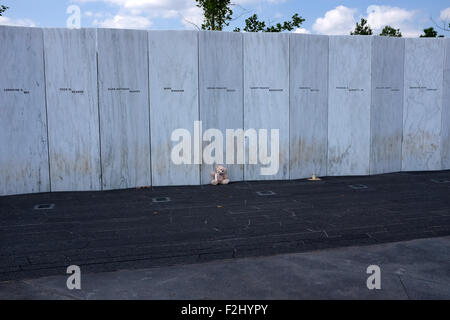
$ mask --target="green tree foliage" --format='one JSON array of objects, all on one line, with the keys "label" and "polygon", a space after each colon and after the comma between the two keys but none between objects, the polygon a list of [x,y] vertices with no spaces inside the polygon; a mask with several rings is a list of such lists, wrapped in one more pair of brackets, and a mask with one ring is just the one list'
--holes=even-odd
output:
[{"label": "green tree foliage", "polygon": [[[431,27],[423,30],[424,34],[420,35],[421,38],[429,38],[444,37],[444,35],[438,35],[438,32],[432,27]],[[450,28],[450,25],[449,26]]]},{"label": "green tree foliage", "polygon": [[[266,26],[264,21],[259,21],[257,16],[255,13],[254,15],[250,17],[245,20],[245,24],[244,31],[251,32],[258,32],[264,30]],[[242,30],[240,28],[236,28],[235,27],[234,31],[238,32]]]},{"label": "green tree foliage", "polygon": [[3,13],[8,9],[10,8],[4,5],[0,5],[0,15],[1,17]]},{"label": "green tree foliage", "polygon": [[354,31],[349,34],[353,35],[372,35],[372,30],[368,24],[366,23],[368,22],[366,19],[362,18],[360,23],[356,23],[356,27]]},{"label": "green tree foliage", "polygon": [[402,37],[402,32],[401,34],[400,29],[396,29],[391,27],[392,26],[385,26],[380,34],[380,36],[398,37]]},{"label": "green tree foliage", "polygon": [[[243,30],[247,32],[274,32],[291,31],[295,28],[300,28],[302,24],[305,20],[296,12],[292,17],[292,19],[288,21],[284,21],[283,23],[278,23],[273,26],[266,26],[265,22],[259,20],[257,15],[255,14],[245,20],[245,26]],[[238,32],[242,30],[239,28],[235,28],[234,31]]]},{"label": "green tree foliage", "polygon": [[[197,3],[197,7],[203,9],[204,21],[201,27],[204,30],[215,30],[222,31],[224,27],[229,25],[229,23],[232,19],[233,12],[231,6],[230,0],[195,0]],[[259,21],[258,16],[255,14],[245,20],[245,26],[243,30],[247,32],[274,32],[291,31],[295,28],[299,28],[305,20],[296,13],[293,15],[291,20],[273,25],[267,26],[264,21]],[[242,30],[238,27],[234,29],[235,32],[239,32]]]},{"label": "green tree foliage", "polygon": [[201,27],[204,30],[215,30],[222,31],[224,26],[228,26],[231,19],[233,12],[230,7],[230,0],[196,0],[197,6],[203,10],[204,16],[204,21]]},{"label": "green tree foliage", "polygon": [[424,32],[424,34],[420,35],[420,37],[433,38],[437,37],[438,34],[436,30],[435,31],[433,27],[429,27],[431,28],[427,28],[423,30]]}]

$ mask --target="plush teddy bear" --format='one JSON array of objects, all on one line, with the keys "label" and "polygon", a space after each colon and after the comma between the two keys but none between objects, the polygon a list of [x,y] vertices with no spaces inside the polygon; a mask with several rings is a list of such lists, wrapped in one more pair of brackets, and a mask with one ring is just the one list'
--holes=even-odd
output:
[{"label": "plush teddy bear", "polygon": [[227,175],[227,169],[224,167],[220,165],[217,165],[215,168],[215,172],[212,172],[211,175],[213,179],[211,182],[212,185],[224,184],[225,185],[229,183],[230,181]]}]

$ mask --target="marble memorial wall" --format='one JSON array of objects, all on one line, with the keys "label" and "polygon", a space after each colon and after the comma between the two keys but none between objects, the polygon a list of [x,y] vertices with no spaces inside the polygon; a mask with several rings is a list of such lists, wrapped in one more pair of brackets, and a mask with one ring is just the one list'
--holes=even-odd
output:
[{"label": "marble memorial wall", "polygon": [[[241,33],[201,31],[199,35],[199,80],[200,114],[203,130],[214,129],[220,130],[224,139],[226,138],[226,129],[243,129],[243,38]],[[228,156],[225,142],[222,146],[222,161],[217,159],[218,164],[225,164],[228,170],[228,175],[232,181],[239,181],[243,180],[244,165],[237,162],[238,152],[244,152],[244,144],[234,138],[233,145],[230,149],[233,153]],[[210,174],[213,170],[213,164],[203,162],[201,166],[201,184],[208,184],[211,180]],[[207,147],[210,142],[209,138],[203,145],[205,151],[208,152]],[[226,164],[227,156],[234,160],[232,164]]]},{"label": "marble memorial wall", "polygon": [[405,46],[404,96],[403,117],[402,171],[419,171],[442,170],[441,145],[443,88],[444,46],[442,39],[417,39],[406,39]]},{"label": "marble memorial wall", "polygon": [[450,39],[444,39],[445,56],[443,76],[443,88],[442,121],[442,131],[441,135],[442,149],[442,170],[450,170]]},{"label": "marble memorial wall", "polygon": [[371,95],[371,55],[372,37],[362,36],[329,36],[329,80],[328,103],[328,176],[369,175],[370,149],[370,117]]},{"label": "marble memorial wall", "polygon": [[[198,33],[193,31],[149,31],[148,36],[149,49],[148,54],[149,60],[150,108],[151,120],[152,178],[154,186],[177,185],[198,185],[200,181],[200,160],[193,155],[195,151],[199,157],[201,151],[194,148],[194,138],[200,143],[200,137],[195,136],[194,127],[194,121],[199,121],[198,76]],[[187,130],[189,134],[191,150],[188,155],[190,164],[186,163],[176,164],[171,160],[172,147],[179,142],[172,142],[172,133],[179,128]]]},{"label": "marble memorial wall", "polygon": [[[155,31],[99,29],[48,29],[0,26],[0,53],[4,68],[0,80],[0,195],[58,191],[100,190],[169,185],[196,185],[209,183],[213,164],[201,161],[213,138],[207,133],[214,129],[223,135],[223,159],[232,181],[253,180],[301,179],[312,176],[364,175],[403,171],[449,170],[450,163],[450,39],[397,39],[380,37],[178,31]],[[171,152],[181,137],[172,134],[179,128],[190,143],[189,154],[180,153],[188,163],[174,164]],[[278,129],[279,142],[278,167],[274,175],[262,175],[269,169],[268,158],[273,161],[271,129]],[[241,130],[245,139],[231,141],[233,155],[226,154],[227,129]],[[263,143],[267,149],[248,156],[256,141],[258,150]],[[260,129],[267,129],[267,140],[259,134]],[[239,153],[244,156],[244,163],[237,163]],[[257,133],[256,138],[249,133],[252,129]],[[216,150],[211,155],[220,156],[220,151]]]},{"label": "marble memorial wall", "polygon": [[111,29],[98,29],[98,81],[101,151],[103,189],[114,189],[138,187],[151,185],[150,160],[150,123],[148,88],[148,57],[147,32],[142,31]]},{"label": "marble memorial wall", "polygon": [[0,78],[0,196],[13,194],[46,192],[50,191],[47,126],[45,92],[44,61],[43,52],[43,34],[41,29],[33,28],[5,27],[3,25],[0,29],[0,61],[2,61],[2,70]]},{"label": "marble memorial wall", "polygon": [[401,171],[401,158],[403,123],[404,62],[404,54],[405,42],[403,38],[393,39],[386,37],[373,37],[372,48],[371,110],[370,117],[370,136],[371,140],[370,145],[370,174],[378,174]]},{"label": "marble memorial wall", "polygon": [[44,29],[45,70],[50,164],[51,191],[68,191],[101,190],[100,151],[97,86],[96,35],[96,29],[71,30],[67,29]]},{"label": "marble memorial wall", "polygon": [[[251,139],[246,137],[245,144],[246,165],[244,167],[244,180],[278,180],[289,179],[289,58],[289,34],[244,33],[244,130],[255,129],[259,134],[259,129],[267,129],[267,151],[263,155],[272,156],[271,129],[279,130],[279,147],[278,172],[273,175],[264,175],[262,169],[269,166],[264,163],[266,161],[261,155],[260,141],[261,133],[258,137],[258,153],[252,160],[249,150],[251,150]],[[253,159],[256,164],[251,164]]]},{"label": "marble memorial wall", "polygon": [[297,179],[310,177],[314,174],[318,176],[327,176],[327,147],[328,139],[327,135],[328,121],[328,53],[329,42],[327,36],[292,34],[290,38],[290,113],[289,117],[290,123],[290,179]]}]

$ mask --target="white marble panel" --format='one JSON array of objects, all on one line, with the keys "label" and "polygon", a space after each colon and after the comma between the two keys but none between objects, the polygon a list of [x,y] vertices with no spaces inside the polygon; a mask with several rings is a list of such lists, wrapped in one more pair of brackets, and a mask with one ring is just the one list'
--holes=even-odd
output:
[{"label": "white marble panel", "polygon": [[262,129],[268,130],[267,148],[268,154],[272,154],[270,137],[272,129],[279,129],[279,154],[273,153],[278,159],[279,167],[275,174],[267,175],[262,174],[261,168],[275,168],[273,160],[271,165],[262,164],[260,154],[261,148],[258,148],[257,164],[249,164],[249,144],[252,139],[245,139],[246,163],[244,167],[244,174],[245,180],[274,180],[289,179],[289,35],[281,33],[243,33],[244,41],[244,130],[253,129],[257,130]]},{"label": "white marble panel", "polygon": [[442,170],[450,170],[450,39],[446,39],[442,41],[444,41],[445,50],[444,75],[443,90],[442,130],[441,136],[442,140]]},{"label": "white marble panel", "polygon": [[362,36],[330,36],[329,51],[329,81],[328,144],[328,175],[333,176],[360,175],[369,175],[370,144],[370,114],[371,92],[371,45],[372,37]]},{"label": "white marble panel", "polygon": [[96,43],[96,29],[88,29],[73,30],[65,29],[44,29],[45,64],[47,101],[48,125],[51,184],[52,191],[68,191],[97,190],[101,189],[101,178],[97,80]]},{"label": "white marble panel", "polygon": [[[198,74],[198,33],[191,31],[152,31],[148,32],[149,40],[150,102],[151,126],[152,168],[153,186],[176,185],[200,185],[200,168],[199,161],[194,165],[194,121],[199,121]],[[171,158],[172,148],[179,143],[171,140],[172,132],[179,128],[188,130],[191,136],[191,147],[190,164],[175,164]]]},{"label": "white marble panel", "polygon": [[100,119],[101,142],[102,180],[104,189],[128,188],[142,186],[147,186],[151,184],[150,161],[149,113],[148,80],[148,44],[146,31],[110,29],[98,29],[98,64]]},{"label": "white marble panel", "polygon": [[328,75],[329,41],[327,36],[291,34],[290,39],[290,179],[297,179],[310,177],[314,174],[318,176],[327,176],[327,144],[328,138],[327,134],[328,124]]},{"label": "white marble panel", "polygon": [[418,38],[416,39],[406,39],[405,48],[405,82],[403,122],[402,171],[417,171],[442,170],[441,145],[443,82],[444,42],[440,39]]},{"label": "white marble panel", "polygon": [[372,48],[372,92],[371,115],[371,145],[370,174],[380,174],[401,171],[401,158],[403,123],[402,117],[403,113],[404,69],[404,48],[405,44],[404,39],[388,37],[373,37]]},{"label": "white marble panel", "polygon": [[0,80],[0,196],[14,194],[44,192],[50,191],[47,135],[43,47],[43,37],[41,29],[33,28],[24,28],[0,26],[0,60],[2,64]]},{"label": "white marble panel", "polygon": [[[200,118],[204,131],[211,128],[217,129],[221,131],[223,136],[223,163],[226,163],[226,143],[225,141],[227,129],[243,129],[243,39],[241,33],[203,31],[199,33],[199,72]],[[235,157],[235,162],[225,164],[228,170],[228,175],[232,181],[239,181],[243,180],[243,164],[238,164],[236,157],[238,147],[243,153],[244,145],[236,141],[233,150]],[[210,182],[211,178],[210,174],[213,169],[213,165],[202,162],[201,171],[201,183],[206,184]]]}]

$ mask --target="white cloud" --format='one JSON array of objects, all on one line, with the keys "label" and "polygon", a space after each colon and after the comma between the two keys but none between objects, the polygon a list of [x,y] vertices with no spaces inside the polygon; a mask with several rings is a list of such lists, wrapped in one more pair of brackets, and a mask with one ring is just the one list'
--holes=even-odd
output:
[{"label": "white cloud", "polygon": [[[146,17],[151,20],[155,18],[175,19],[179,19],[186,28],[190,29],[200,27],[203,21],[203,11],[196,6],[195,0],[71,0],[78,3],[101,2],[117,7],[116,20],[120,17],[125,17],[129,16],[136,17]],[[253,6],[265,3],[266,4],[277,4],[285,2],[287,0],[235,0],[231,3],[242,5],[249,5]],[[119,24],[111,19],[107,19],[102,22],[96,21],[97,25],[102,23],[107,24]],[[231,8],[234,9],[240,11],[236,8]]]},{"label": "white cloud", "polygon": [[182,21],[182,22],[187,29],[196,29],[196,25],[199,29],[200,28],[202,23],[203,23],[203,10],[197,7],[192,7],[194,8],[189,8],[183,11],[176,14],[176,15],[181,17]]},{"label": "white cloud", "polygon": [[111,14],[104,12],[100,12],[84,11],[83,13],[86,17],[93,18],[102,18],[106,17],[111,16]]},{"label": "white cloud", "polygon": [[419,37],[422,33],[423,32],[419,29],[415,28],[405,28],[401,29],[400,27],[400,32],[401,32],[403,37],[411,38],[415,38]]},{"label": "white cloud", "polygon": [[415,10],[409,10],[401,8],[396,7],[384,6],[372,5],[367,8],[367,17],[368,23],[373,30],[375,34],[379,34],[383,28],[387,25],[400,30],[405,37],[415,37],[419,36],[421,32],[420,28],[415,25],[417,13]]},{"label": "white cloud", "polygon": [[389,25],[395,27],[405,22],[412,21],[415,15],[415,11],[409,11],[405,9],[395,7],[385,6],[372,5],[367,8],[367,19],[369,24],[373,29],[378,30],[383,28],[384,26]]},{"label": "white cloud", "polygon": [[35,27],[36,25],[37,24],[33,21],[29,19],[14,19],[3,16],[0,16],[0,25],[18,26],[29,27]]},{"label": "white cloud", "polygon": [[450,6],[449,8],[443,9],[440,13],[440,20],[446,22],[450,21]]},{"label": "white cloud", "polygon": [[[106,19],[107,15],[102,17],[94,16],[98,18],[95,22],[98,25],[109,25],[119,26],[146,28],[151,26],[151,22],[154,18],[175,19],[179,19],[185,27],[190,29],[195,28],[194,25],[200,27],[203,21],[203,14],[201,9],[197,7],[195,0],[71,0],[78,3],[88,2],[103,2],[117,7],[118,9],[114,16]],[[395,28],[399,28],[405,37],[413,37],[418,36],[423,28],[418,28],[418,23],[417,12],[401,8],[388,6],[371,5],[366,9],[367,19],[375,34],[378,34],[385,25],[390,25]],[[331,10],[327,11],[323,17],[319,17],[312,26],[312,30],[316,33],[334,35],[348,35],[355,27],[356,21],[359,21],[358,10],[341,5]],[[283,0],[236,0],[232,3],[257,5],[263,3],[277,3],[285,1]],[[441,19],[450,16],[450,7],[441,11]],[[301,28],[295,32],[308,33],[309,30]],[[130,22],[126,22],[125,19],[130,19]]]},{"label": "white cloud", "polygon": [[106,19],[102,21],[94,20],[93,24],[100,27],[105,28],[114,28],[135,29],[145,29],[151,26],[151,22],[148,18],[140,16],[126,16],[118,14],[112,18]]},{"label": "white cloud", "polygon": [[200,26],[203,20],[202,10],[196,6],[196,2],[192,0],[72,0],[79,3],[94,2],[103,2],[117,6],[119,10],[113,19],[107,19],[102,22],[96,21],[97,25],[105,24],[106,25],[122,25],[126,23],[123,19],[128,18],[132,19],[129,25],[145,25],[150,26],[149,21],[154,18],[178,19],[184,24],[186,28],[194,28],[193,24]]},{"label": "white cloud", "polygon": [[231,2],[237,4],[242,5],[257,4],[261,4],[265,2],[273,4],[283,3],[287,1],[285,0],[236,0]]},{"label": "white cloud", "polygon": [[183,11],[190,8],[196,7],[195,1],[187,0],[75,0],[73,1],[81,3],[92,2],[104,2],[110,4],[115,5],[121,9],[121,10],[128,11],[134,15],[138,15],[144,12],[150,15],[161,16],[161,15],[171,11]]},{"label": "white cloud", "polygon": [[332,10],[326,12],[324,17],[316,19],[316,20],[312,27],[315,32],[320,34],[337,35],[346,35],[350,34],[350,31],[354,29],[356,21],[354,17],[358,9],[349,8],[341,5]]},{"label": "white cloud", "polygon": [[310,34],[310,31],[304,28],[297,28],[294,32],[294,33],[305,34]]},{"label": "white cloud", "polygon": [[[374,34],[379,34],[383,28],[387,25],[400,30],[404,37],[418,37],[421,33],[421,28],[417,25],[418,17],[418,11],[396,7],[376,5],[369,5],[366,11],[368,23],[372,29]],[[325,16],[317,19],[312,27],[315,32],[320,34],[337,35],[349,35],[352,30],[354,30],[357,21],[359,21],[361,16],[355,17],[358,13],[357,9],[349,8],[343,6],[339,6],[334,9],[326,12]]]}]

